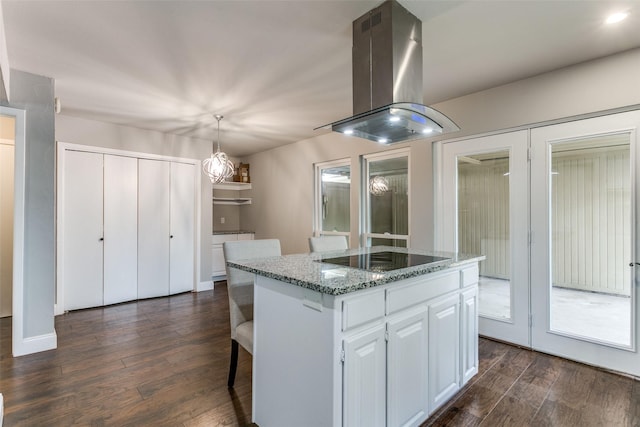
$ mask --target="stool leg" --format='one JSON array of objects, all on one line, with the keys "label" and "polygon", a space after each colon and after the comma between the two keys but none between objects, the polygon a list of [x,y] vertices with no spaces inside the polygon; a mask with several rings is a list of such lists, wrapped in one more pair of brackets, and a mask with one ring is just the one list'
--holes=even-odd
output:
[{"label": "stool leg", "polygon": [[234,386],[236,372],[237,368],[238,358],[239,345],[237,341],[232,339],[230,367],[229,372],[228,383],[228,387],[231,388]]}]

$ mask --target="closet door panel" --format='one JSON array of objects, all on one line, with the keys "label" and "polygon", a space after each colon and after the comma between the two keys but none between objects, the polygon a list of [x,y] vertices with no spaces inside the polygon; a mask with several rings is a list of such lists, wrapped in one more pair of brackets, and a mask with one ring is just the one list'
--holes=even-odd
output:
[{"label": "closet door panel", "polygon": [[14,222],[13,218],[14,204],[14,145],[4,144],[0,141],[0,317],[12,316],[13,259],[13,232]]},{"label": "closet door panel", "polygon": [[170,231],[169,227],[170,209],[170,162],[142,159],[138,159],[138,298],[145,298],[169,295],[169,239]]},{"label": "closet door panel", "polygon": [[137,158],[110,155],[104,155],[104,304],[112,304],[137,299],[137,226],[138,222],[137,207],[137,180]]},{"label": "closet door panel", "polygon": [[64,183],[64,265],[64,309],[69,310],[99,306],[103,305],[103,160],[102,154],[73,151],[67,151],[65,158]]},{"label": "closet door panel", "polygon": [[195,242],[195,166],[191,164],[177,163],[173,162],[171,166],[171,185],[170,198],[171,202],[170,215],[170,285],[169,292],[172,294],[194,290]]}]

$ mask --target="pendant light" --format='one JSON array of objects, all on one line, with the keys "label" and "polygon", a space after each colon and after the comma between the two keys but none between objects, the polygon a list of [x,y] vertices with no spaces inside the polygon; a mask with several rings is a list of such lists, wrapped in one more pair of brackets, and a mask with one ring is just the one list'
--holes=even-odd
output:
[{"label": "pendant light", "polygon": [[379,175],[371,178],[369,182],[369,190],[371,194],[375,196],[379,196],[390,190],[389,189],[389,185],[388,180],[383,176]]},{"label": "pendant light", "polygon": [[213,116],[217,119],[218,125],[217,150],[213,153],[214,146],[212,143],[212,152],[211,157],[204,160],[202,168],[204,173],[210,178],[212,184],[222,183],[232,177],[234,173],[234,166],[225,153],[220,151],[220,122],[223,118],[222,114]]}]

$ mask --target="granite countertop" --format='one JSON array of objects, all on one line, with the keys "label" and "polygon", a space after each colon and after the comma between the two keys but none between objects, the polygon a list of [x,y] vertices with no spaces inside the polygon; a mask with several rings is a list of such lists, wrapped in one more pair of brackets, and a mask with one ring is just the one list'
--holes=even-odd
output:
[{"label": "granite countertop", "polygon": [[[309,254],[299,254],[248,260],[227,261],[228,266],[296,285],[326,294],[333,295],[340,295],[408,278],[422,275],[447,268],[483,260],[485,256],[477,255],[443,252],[431,252],[381,246],[364,248]],[[448,258],[448,260],[384,272],[367,271],[355,268],[318,262],[318,260],[340,256],[382,252],[386,251],[420,255],[428,255]]]},{"label": "granite countertop", "polygon": [[215,231],[212,231],[212,235],[216,235],[235,234],[255,234],[255,232],[254,231],[242,230],[233,230],[217,231],[213,230]]}]

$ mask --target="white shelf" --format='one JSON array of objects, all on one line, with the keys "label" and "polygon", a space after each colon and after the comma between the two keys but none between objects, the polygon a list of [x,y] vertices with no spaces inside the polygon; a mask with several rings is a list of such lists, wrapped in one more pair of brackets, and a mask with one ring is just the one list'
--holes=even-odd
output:
[{"label": "white shelf", "polygon": [[213,197],[213,204],[216,205],[249,205],[253,202],[251,198],[242,198],[244,197],[233,198]]},{"label": "white shelf", "polygon": [[252,188],[251,183],[233,182],[223,182],[225,183],[213,184],[213,189],[222,190],[248,190]]}]

